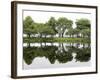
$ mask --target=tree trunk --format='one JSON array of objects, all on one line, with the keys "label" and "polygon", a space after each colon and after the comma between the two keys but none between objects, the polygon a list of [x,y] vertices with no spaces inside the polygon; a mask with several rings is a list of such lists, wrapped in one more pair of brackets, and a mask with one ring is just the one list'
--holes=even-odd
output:
[{"label": "tree trunk", "polygon": [[51,46],[53,46],[53,42],[51,42]]},{"label": "tree trunk", "polygon": [[43,47],[42,44],[42,42],[40,42],[41,49]]},{"label": "tree trunk", "polygon": [[46,34],[45,37],[46,39]]},{"label": "tree trunk", "polygon": [[59,36],[60,38],[60,33]]},{"label": "tree trunk", "polygon": [[62,32],[61,37],[63,37],[63,33]]},{"label": "tree trunk", "polygon": [[62,38],[63,34],[61,32],[60,34],[60,38]]},{"label": "tree trunk", "polygon": [[26,34],[28,35],[28,38],[30,38],[30,34]]},{"label": "tree trunk", "polygon": [[46,47],[46,43],[45,41],[45,45]]},{"label": "tree trunk", "polygon": [[85,44],[83,44],[83,48],[85,48]]},{"label": "tree trunk", "polygon": [[28,43],[28,47],[30,47],[30,43]]},{"label": "tree trunk", "polygon": [[[30,39],[30,34],[28,34],[28,39]],[[28,44],[28,47],[30,47],[30,41]]]}]

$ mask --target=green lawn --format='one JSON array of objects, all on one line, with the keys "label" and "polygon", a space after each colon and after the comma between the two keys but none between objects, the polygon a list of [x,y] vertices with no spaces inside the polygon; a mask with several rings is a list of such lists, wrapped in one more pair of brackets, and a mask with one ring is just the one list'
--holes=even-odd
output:
[{"label": "green lawn", "polygon": [[24,38],[23,41],[24,43],[28,43],[41,42],[68,42],[73,43],[77,42],[84,43],[90,43],[90,40],[87,38]]}]

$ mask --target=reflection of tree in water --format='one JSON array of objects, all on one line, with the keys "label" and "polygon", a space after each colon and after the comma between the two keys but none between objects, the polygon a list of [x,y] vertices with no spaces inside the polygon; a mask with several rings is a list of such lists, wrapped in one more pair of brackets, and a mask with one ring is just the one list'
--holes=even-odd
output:
[{"label": "reflection of tree in water", "polygon": [[40,47],[24,47],[24,51],[23,49],[24,53],[24,56],[23,54],[24,58],[24,60],[29,66],[31,64],[33,60],[37,57],[43,57],[47,58],[50,62],[52,64],[54,64],[56,60],[60,63],[66,63],[73,60],[73,55],[72,54],[73,52],[76,53],[76,58],[75,56],[76,61],[84,62],[85,60],[85,62],[90,60],[90,47],[89,46],[87,47],[82,46],[84,47],[82,48],[74,47],[73,45],[71,46],[67,46],[65,47],[69,50],[66,51],[65,49],[64,51],[63,44],[60,45],[63,45],[58,47],[53,45],[49,46],[45,46],[47,45]]},{"label": "reflection of tree in water", "polygon": [[85,62],[90,60],[91,54],[90,55],[91,51],[90,44],[87,44],[87,48],[85,44],[81,44],[84,46],[82,48],[78,48],[79,46],[79,45],[78,43],[76,47],[72,46],[71,45],[69,49],[71,52],[75,52],[76,54],[75,59],[77,60],[75,61]]},{"label": "reflection of tree in water", "polygon": [[24,58],[24,59],[27,64],[31,64],[33,60],[37,57],[43,57],[48,58],[51,63],[53,63],[53,59],[55,58],[55,50],[58,48],[54,46],[46,46],[44,47],[24,47],[24,51],[23,49],[24,53],[24,56],[23,54]]},{"label": "reflection of tree in water", "polygon": [[60,63],[65,63],[69,61],[72,61],[73,57],[72,54],[64,51],[63,53],[58,53],[57,58],[57,59],[59,62]]},{"label": "reflection of tree in water", "polygon": [[33,52],[31,47],[27,47],[29,48],[24,48],[23,52],[23,56],[24,60],[28,65],[32,63],[32,62],[35,57],[35,53]]},{"label": "reflection of tree in water", "polygon": [[70,50],[66,51],[64,49],[63,43],[60,43],[57,51],[56,50],[57,57],[57,61],[58,59],[59,63],[65,63],[69,61],[72,61],[73,58],[72,53]]},{"label": "reflection of tree in water", "polygon": [[76,58],[76,61],[84,62],[89,61],[91,56],[90,52],[90,48],[81,48],[83,49],[79,49],[77,52],[77,54],[75,58]]}]

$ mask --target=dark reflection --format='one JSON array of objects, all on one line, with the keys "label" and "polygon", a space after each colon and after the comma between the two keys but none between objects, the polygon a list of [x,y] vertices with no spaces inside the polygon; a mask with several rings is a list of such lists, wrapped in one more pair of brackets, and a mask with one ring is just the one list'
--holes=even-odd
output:
[{"label": "dark reflection", "polygon": [[[24,49],[23,52],[24,50],[23,54],[24,53],[23,55],[25,63],[29,65],[33,62],[31,61],[34,61],[35,58],[40,57],[40,58],[44,57],[49,60],[49,61],[51,64],[55,64],[55,61],[58,61],[60,63],[66,63],[73,60],[74,59],[75,59],[77,63],[77,61],[84,62],[86,62],[90,60],[91,54],[90,55],[91,51],[90,53],[91,49],[90,51],[91,47],[90,49],[90,44],[85,44],[87,45],[83,44],[76,44],[72,43],[74,44],[70,43],[69,44],[63,43],[59,43],[59,46],[53,45],[53,43],[50,44],[52,45],[45,45],[47,44],[39,46],[26,47],[22,48]],[[74,53],[77,55],[73,56],[73,54]]]},{"label": "dark reflection", "polygon": [[91,57],[90,52],[90,48],[81,48],[83,49],[79,49],[77,52],[77,54],[75,58],[77,62],[78,61],[83,62],[91,60],[90,59],[90,55]]}]

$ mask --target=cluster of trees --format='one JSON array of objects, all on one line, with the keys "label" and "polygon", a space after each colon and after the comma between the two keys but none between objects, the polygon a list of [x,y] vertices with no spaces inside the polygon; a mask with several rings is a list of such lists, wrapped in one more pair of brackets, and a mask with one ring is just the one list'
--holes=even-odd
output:
[{"label": "cluster of trees", "polygon": [[75,29],[73,29],[69,30],[69,33],[67,34],[73,35],[71,36],[76,35],[76,37],[83,37],[84,38],[85,37],[90,38],[91,30],[91,24],[89,20],[87,19],[77,19],[79,20],[75,20],[77,21],[75,22],[77,26]]},{"label": "cluster of trees", "polygon": [[91,25],[89,20],[87,19],[80,19],[76,20],[76,23],[77,27],[75,28],[72,27],[73,23],[73,21],[68,19],[64,17],[57,18],[59,19],[57,20],[53,17],[52,17],[45,23],[38,23],[34,22],[30,16],[27,16],[23,22],[23,28],[24,26],[23,31],[25,35],[26,33],[28,37],[32,37],[32,36],[34,37],[37,33],[38,35],[38,37],[45,37],[45,39],[47,35],[50,35],[52,37],[57,34],[60,36],[58,37],[64,37],[64,33],[67,28],[66,36],[67,35],[70,37],[88,37],[89,39],[90,35],[90,32],[91,34],[90,29]]},{"label": "cluster of trees", "polygon": [[38,57],[43,57],[47,58],[50,62],[52,64],[54,64],[56,60],[60,63],[66,63],[73,60],[73,55],[72,54],[73,52],[76,53],[76,56],[74,57],[76,61],[85,62],[89,61],[91,56],[90,52],[91,50],[89,46],[87,47],[79,48],[72,46],[67,46],[65,47],[69,50],[67,51],[65,51],[63,47],[61,52],[60,49],[59,51],[57,46],[45,46],[43,47],[24,47],[24,53],[23,58],[24,56],[24,62],[25,60],[26,64],[30,65],[35,58]]},{"label": "cluster of trees", "polygon": [[49,35],[54,35],[55,33],[55,32],[50,26],[49,28],[47,24],[39,23],[34,22],[30,16],[27,16],[24,21],[24,26],[23,24],[24,28],[24,30],[23,30],[25,35],[26,34],[29,36],[27,37],[31,37],[31,35],[35,35],[34,36],[37,34],[40,36],[38,37],[43,37],[45,35],[46,38],[46,35],[51,34]]},{"label": "cluster of trees", "polygon": [[[60,17],[57,19],[56,19],[53,17],[50,18],[47,22],[43,23],[38,23],[33,20],[30,16],[27,16],[23,22],[23,33],[27,35],[27,37],[23,39],[27,42],[29,47],[24,47],[23,53],[25,62],[28,64],[32,64],[30,63],[37,57],[41,57],[45,56],[49,60],[51,64],[54,64],[55,62],[55,60],[57,60],[61,63],[65,63],[72,60],[73,58],[72,54],[70,53],[74,52],[78,53],[77,54],[75,58],[76,58],[76,61],[80,61],[82,62],[90,60],[90,48],[86,49],[84,47],[79,49],[78,47],[74,48],[76,47],[71,46],[69,50],[67,52],[63,49],[62,49],[63,51],[63,55],[59,50],[56,54],[55,51],[58,50],[58,47],[52,46],[46,46],[45,44],[45,47],[30,47],[30,43],[35,42],[50,42],[52,43],[56,41],[57,42],[64,42],[69,41],[69,42],[73,40],[77,42],[80,41],[76,39],[84,40],[88,40],[90,41],[91,28],[91,24],[89,20],[87,19],[82,19],[84,18],[78,19],[77,19],[75,23],[76,25],[76,27],[73,27],[73,21],[68,19],[64,17]],[[63,35],[65,34],[66,36]],[[65,38],[68,37],[70,38]],[[48,37],[49,35],[49,39]],[[57,35],[59,36],[56,36]]]},{"label": "cluster of trees", "polygon": [[57,34],[60,35],[57,37],[65,37],[64,34],[64,33],[67,29],[66,35],[68,35],[70,37],[88,37],[89,39],[90,35],[90,32],[91,34],[90,29],[91,25],[89,20],[87,19],[80,19],[76,20],[76,26],[78,27],[74,28],[72,27],[73,25],[73,21],[68,19],[64,17],[59,17],[57,20],[53,17],[52,17],[45,23],[37,23],[33,20],[32,19],[30,16],[27,16],[23,22],[24,23],[23,25],[24,29],[23,27],[24,30],[23,31],[25,35],[26,33],[28,38],[32,37],[36,37],[35,36],[38,35],[37,37],[45,37],[46,39],[47,35],[50,35],[52,37]]}]

